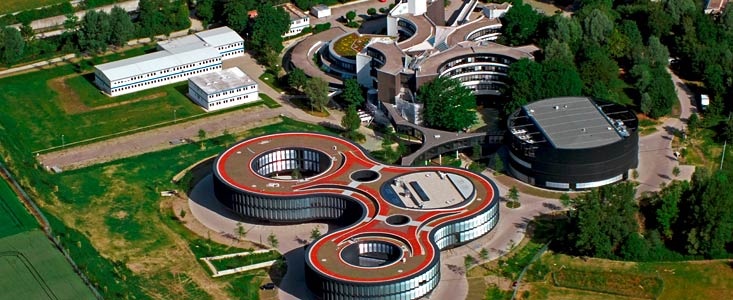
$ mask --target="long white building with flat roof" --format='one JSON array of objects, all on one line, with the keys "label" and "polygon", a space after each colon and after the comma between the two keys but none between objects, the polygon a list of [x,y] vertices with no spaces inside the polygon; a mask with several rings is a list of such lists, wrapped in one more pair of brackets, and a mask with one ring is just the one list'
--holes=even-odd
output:
[{"label": "long white building with flat roof", "polygon": [[223,109],[259,100],[258,88],[258,84],[240,69],[238,67],[234,67],[189,78],[189,97],[196,103],[208,111]]},{"label": "long white building with flat roof", "polygon": [[244,50],[243,39],[235,32],[227,27],[223,27],[187,36],[182,38],[160,43],[158,47],[159,51],[152,53],[95,66],[95,83],[103,92],[111,96],[117,96],[186,80],[193,76],[222,69],[222,60],[243,55]]}]

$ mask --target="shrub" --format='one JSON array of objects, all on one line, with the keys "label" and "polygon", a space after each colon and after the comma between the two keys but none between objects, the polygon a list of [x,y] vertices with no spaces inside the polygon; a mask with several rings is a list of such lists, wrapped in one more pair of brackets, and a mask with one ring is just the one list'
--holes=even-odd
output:
[{"label": "shrub", "polygon": [[370,8],[367,10],[367,14],[371,16],[376,14],[377,12],[375,8]]}]

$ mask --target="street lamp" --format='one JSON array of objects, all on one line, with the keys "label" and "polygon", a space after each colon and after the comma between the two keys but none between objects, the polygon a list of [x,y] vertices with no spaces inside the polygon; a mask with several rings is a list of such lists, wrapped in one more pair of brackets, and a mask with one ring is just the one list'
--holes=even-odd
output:
[{"label": "street lamp", "polygon": [[173,112],[174,119],[174,123],[175,123],[177,119],[176,114],[176,109],[174,109]]},{"label": "street lamp", "polygon": [[66,146],[65,145],[64,134],[61,134],[62,143],[62,147]]}]

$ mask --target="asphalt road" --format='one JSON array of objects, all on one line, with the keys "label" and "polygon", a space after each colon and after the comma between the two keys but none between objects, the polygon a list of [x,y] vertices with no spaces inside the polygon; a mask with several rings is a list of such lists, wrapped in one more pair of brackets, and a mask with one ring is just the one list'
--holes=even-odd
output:
[{"label": "asphalt road", "polygon": [[[637,197],[645,192],[659,191],[662,183],[666,184],[673,180],[689,180],[694,172],[695,167],[690,165],[680,165],[673,155],[673,152],[679,149],[672,149],[672,141],[675,131],[684,131],[686,127],[686,123],[691,114],[697,112],[694,102],[695,96],[686,85],[672,72],[668,69],[676,89],[678,100],[680,103],[680,118],[670,117],[665,119],[663,123],[657,126],[657,131],[651,134],[641,137],[639,141],[639,165],[637,169],[639,176],[636,180],[639,184],[637,191]],[[680,170],[679,176],[674,176],[672,171],[676,165]]]}]

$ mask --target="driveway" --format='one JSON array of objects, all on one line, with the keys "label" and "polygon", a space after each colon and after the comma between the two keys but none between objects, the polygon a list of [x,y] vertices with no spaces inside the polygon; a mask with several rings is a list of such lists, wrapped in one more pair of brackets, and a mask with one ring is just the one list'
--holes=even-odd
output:
[{"label": "driveway", "polygon": [[[694,103],[694,95],[686,85],[671,70],[667,69],[672,78],[680,105],[680,118],[672,117],[666,118],[662,124],[657,126],[657,131],[646,136],[640,137],[639,144],[639,165],[637,170],[640,176],[635,180],[639,183],[637,190],[637,197],[646,192],[660,191],[660,184],[666,184],[673,180],[689,180],[694,172],[695,167],[690,165],[680,165],[672,153],[679,149],[672,149],[672,142],[675,131],[685,131],[686,127],[686,123],[692,113],[697,113]],[[680,170],[679,176],[674,176],[672,170],[677,166]]]}]

